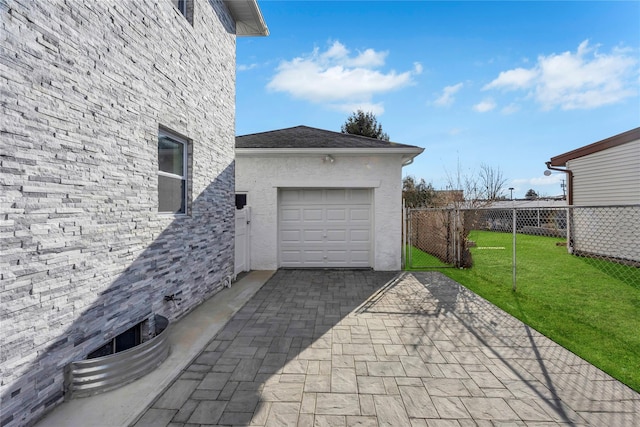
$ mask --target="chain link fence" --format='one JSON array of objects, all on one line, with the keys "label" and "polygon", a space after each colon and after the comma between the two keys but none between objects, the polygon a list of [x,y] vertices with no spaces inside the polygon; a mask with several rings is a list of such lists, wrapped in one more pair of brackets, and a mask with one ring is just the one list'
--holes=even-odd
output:
[{"label": "chain link fence", "polygon": [[[585,207],[579,206],[553,207],[502,207],[443,209],[407,209],[405,216],[405,266],[409,269],[423,269],[452,267],[463,268],[473,268],[475,258],[482,257],[484,267],[489,275],[508,278],[515,290],[519,273],[535,275],[536,269],[545,274],[555,274],[545,269],[545,265],[558,265],[557,257],[578,258],[584,263],[578,264],[567,261],[563,268],[572,270],[554,273],[580,274],[581,265],[587,265],[604,272],[610,276],[636,287],[640,287],[640,205]],[[548,263],[549,257],[556,258],[554,263]]]}]

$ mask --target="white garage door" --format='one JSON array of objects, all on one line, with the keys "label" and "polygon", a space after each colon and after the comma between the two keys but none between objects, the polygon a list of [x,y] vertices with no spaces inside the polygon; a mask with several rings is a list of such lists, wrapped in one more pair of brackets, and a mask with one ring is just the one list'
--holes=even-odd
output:
[{"label": "white garage door", "polygon": [[279,196],[279,236],[280,266],[285,267],[370,267],[372,246],[371,226],[372,220],[372,191],[367,189],[281,189]]}]

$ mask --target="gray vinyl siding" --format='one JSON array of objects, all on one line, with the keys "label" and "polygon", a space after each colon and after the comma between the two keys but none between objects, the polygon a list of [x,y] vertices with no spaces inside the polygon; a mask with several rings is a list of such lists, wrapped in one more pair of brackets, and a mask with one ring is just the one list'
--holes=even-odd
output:
[{"label": "gray vinyl siding", "polygon": [[638,205],[614,206],[589,206],[570,208],[570,215],[572,224],[572,239],[571,243],[574,253],[589,256],[603,256],[625,261],[640,262],[640,246],[638,242],[640,235],[640,210]]},{"label": "gray vinyl siding", "polygon": [[601,205],[640,204],[640,139],[566,162],[567,166],[573,173],[573,203],[577,206]]}]

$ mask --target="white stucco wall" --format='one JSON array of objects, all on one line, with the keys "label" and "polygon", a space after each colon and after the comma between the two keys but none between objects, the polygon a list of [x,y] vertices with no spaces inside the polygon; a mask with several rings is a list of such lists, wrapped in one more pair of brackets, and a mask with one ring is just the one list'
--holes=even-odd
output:
[{"label": "white stucco wall", "polygon": [[278,227],[278,188],[373,188],[373,268],[380,271],[399,270],[401,266],[401,227],[402,155],[397,154],[364,156],[331,155],[336,159],[333,163],[324,161],[322,155],[306,156],[285,156],[255,157],[236,153],[236,192],[247,192],[247,203],[251,208],[251,269],[275,269],[279,268]]}]

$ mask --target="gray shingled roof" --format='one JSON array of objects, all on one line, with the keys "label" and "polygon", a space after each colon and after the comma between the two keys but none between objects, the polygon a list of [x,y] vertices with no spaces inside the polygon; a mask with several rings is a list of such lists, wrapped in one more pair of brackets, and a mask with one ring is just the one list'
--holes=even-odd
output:
[{"label": "gray shingled roof", "polygon": [[414,146],[385,141],[358,135],[347,134],[304,126],[297,126],[295,127],[240,136],[236,136],[236,148],[281,148],[359,148],[420,148]]}]

